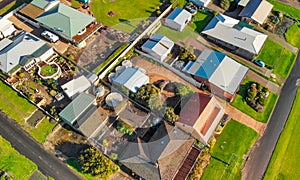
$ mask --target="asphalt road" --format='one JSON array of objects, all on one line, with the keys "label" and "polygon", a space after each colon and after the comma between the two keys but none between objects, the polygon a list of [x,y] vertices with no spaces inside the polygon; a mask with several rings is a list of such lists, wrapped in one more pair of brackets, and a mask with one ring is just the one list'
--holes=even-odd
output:
[{"label": "asphalt road", "polygon": [[54,156],[50,154],[42,148],[40,144],[33,139],[15,122],[11,119],[7,118],[4,113],[0,112],[0,135],[10,142],[15,149],[24,155],[35,163],[38,167],[41,172],[47,176],[50,176],[57,180],[80,180],[81,178],[75,174],[64,164]]},{"label": "asphalt road", "polygon": [[300,52],[298,52],[298,56],[294,66],[287,80],[282,89],[280,96],[265,132],[261,139],[256,142],[252,151],[250,152],[249,157],[244,167],[243,172],[243,179],[250,180],[256,180],[263,179],[264,174],[266,170],[274,149],[277,143],[279,137],[283,129],[291,109],[295,98],[296,92],[298,88],[296,85],[296,81],[300,78]]}]

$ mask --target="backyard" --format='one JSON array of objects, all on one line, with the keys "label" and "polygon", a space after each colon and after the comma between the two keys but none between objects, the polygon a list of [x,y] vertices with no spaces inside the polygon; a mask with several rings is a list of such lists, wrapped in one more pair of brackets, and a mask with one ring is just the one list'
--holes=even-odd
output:
[{"label": "backyard", "polygon": [[153,16],[153,12],[161,5],[161,1],[159,0],[144,1],[138,0],[134,0],[130,1],[130,3],[126,0],[116,0],[118,1],[110,0],[94,0],[92,4],[92,11],[94,15],[97,20],[105,25],[121,30],[125,32],[130,33],[134,31],[143,19]]},{"label": "backyard", "polygon": [[33,172],[38,169],[37,165],[36,165],[24,156],[22,155],[13,148],[10,143],[0,136],[0,170],[5,170],[11,178],[12,179],[29,179]]},{"label": "backyard", "polygon": [[299,20],[300,18],[300,10],[296,8],[285,4],[277,1],[275,0],[266,0],[269,2],[274,5],[273,10],[280,11],[286,14],[288,14],[293,17]]},{"label": "backyard", "polygon": [[300,48],[300,24],[296,23],[291,27],[289,28],[285,35],[287,41],[292,45],[296,47]]},{"label": "backyard", "polygon": [[202,175],[201,179],[241,179],[241,168],[243,164],[245,157],[254,143],[258,136],[256,132],[250,128],[234,120],[230,120],[223,130],[222,134],[218,138],[216,144],[212,147],[211,152],[211,159],[210,163],[206,168],[203,175]]},{"label": "backyard", "polygon": [[196,15],[193,16],[192,21],[189,26],[194,30],[199,33],[201,33],[201,32],[208,23],[213,17],[213,14],[207,11],[203,11],[205,10],[201,11],[198,11]]},{"label": "backyard", "polygon": [[258,121],[265,123],[269,120],[270,116],[278,98],[278,95],[275,94],[271,92],[269,92],[269,96],[267,98],[265,102],[264,109],[262,112],[258,112],[253,109],[253,108],[249,106],[245,100],[247,88],[252,82],[255,82],[252,79],[248,78],[246,78],[242,84],[240,88],[238,93],[237,93],[235,98],[231,105],[235,107],[246,114],[247,114],[252,117]]},{"label": "backyard", "polygon": [[299,162],[300,156],[299,152],[300,144],[300,136],[298,132],[300,127],[300,120],[299,122],[300,112],[299,110],[300,106],[300,93],[299,88],[294,103],[294,104],[284,129],[281,134],[273,154],[264,179],[268,180],[275,179],[295,179],[296,177],[300,177],[300,172],[298,167],[300,166],[300,160]]},{"label": "backyard", "polygon": [[273,41],[268,38],[265,43],[260,53],[255,59],[258,59],[264,61],[268,66],[273,67],[273,73],[279,77],[284,78],[286,78],[290,72],[291,69],[295,61],[296,57],[292,52],[286,49],[279,44]]}]

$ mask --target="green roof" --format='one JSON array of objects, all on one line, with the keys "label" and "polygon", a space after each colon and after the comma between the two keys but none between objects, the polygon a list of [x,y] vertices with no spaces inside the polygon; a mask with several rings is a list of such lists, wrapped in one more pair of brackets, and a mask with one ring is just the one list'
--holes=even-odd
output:
[{"label": "green roof", "polygon": [[44,9],[44,7],[50,2],[54,0],[34,0],[30,3],[42,9]]},{"label": "green roof", "polygon": [[80,115],[86,111],[86,109],[90,107],[95,100],[96,99],[92,96],[85,93],[82,93],[76,97],[72,102],[59,113],[59,115],[64,121],[70,125],[74,125],[72,124],[78,119]]},{"label": "green roof", "polygon": [[88,25],[94,21],[95,21],[95,18],[79,11],[61,3],[60,2],[57,6],[46,12],[36,18],[36,21],[45,25],[50,28],[54,31],[59,34],[63,34],[65,36],[70,39],[77,34],[82,30]]}]

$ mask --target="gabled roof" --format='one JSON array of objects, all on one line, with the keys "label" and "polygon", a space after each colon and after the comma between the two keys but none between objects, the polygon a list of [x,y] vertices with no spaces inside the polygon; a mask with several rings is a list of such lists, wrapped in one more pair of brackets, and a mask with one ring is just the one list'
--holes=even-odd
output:
[{"label": "gabled roof", "polygon": [[158,34],[154,34],[143,44],[142,49],[145,48],[151,49],[153,52],[160,56],[164,55],[167,52],[174,46],[174,42],[165,36]]},{"label": "gabled roof", "polygon": [[219,13],[219,14],[212,19],[205,28],[202,32],[202,33],[210,36],[214,38],[235,46],[248,51],[249,52],[254,54],[258,54],[268,36],[264,34],[246,27],[240,25],[238,20],[235,19]]},{"label": "gabled roof", "polygon": [[273,5],[265,0],[250,0],[252,1],[248,2],[244,9],[240,12],[239,16],[242,17],[247,17],[252,19],[261,24],[263,24],[266,18],[267,18],[273,7]]},{"label": "gabled roof", "polygon": [[140,71],[139,68],[133,68],[129,67],[127,68],[113,80],[113,83],[124,85],[126,88],[135,93],[141,86],[149,82],[149,77]]},{"label": "gabled roof", "polygon": [[223,90],[230,93],[230,94],[234,94],[248,71],[248,68],[240,64],[227,56],[223,53],[211,51],[206,49],[200,55],[195,62],[190,61],[184,68],[183,71],[196,76],[206,79],[211,83]]},{"label": "gabled roof", "polygon": [[21,60],[24,56],[29,56],[40,48],[45,45],[45,42],[41,40],[33,35],[26,32],[22,32],[11,41],[6,39],[2,40],[6,45],[2,44],[2,49],[0,49],[0,68],[2,71],[7,73],[19,64]]},{"label": "gabled roof", "polygon": [[81,115],[94,103],[95,99],[96,98],[92,96],[85,93],[82,93],[78,96],[69,104],[59,113],[59,115],[64,121],[70,125],[74,125],[73,124],[79,117]]},{"label": "gabled roof", "polygon": [[186,23],[186,21],[192,17],[192,14],[186,10],[181,8],[176,8],[165,18],[171,20],[172,20],[177,23],[181,25],[187,24]]},{"label": "gabled roof", "polygon": [[43,14],[36,18],[36,22],[37,21],[49,27],[58,33],[63,34],[70,39],[77,34],[82,30],[88,25],[94,21],[95,21],[95,18],[79,11],[68,6],[62,3],[59,3],[59,4],[50,10],[43,13]]},{"label": "gabled roof", "polygon": [[61,87],[63,90],[68,96],[70,98],[77,94],[82,92],[89,88],[91,85],[90,81],[83,75],[81,75],[81,76],[66,83],[61,86]]}]

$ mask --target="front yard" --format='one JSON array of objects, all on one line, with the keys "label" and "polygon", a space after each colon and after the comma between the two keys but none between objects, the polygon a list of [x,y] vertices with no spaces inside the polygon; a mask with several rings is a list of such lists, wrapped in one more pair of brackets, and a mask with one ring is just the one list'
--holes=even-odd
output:
[{"label": "front yard", "polygon": [[269,92],[269,96],[267,98],[265,102],[264,108],[262,112],[258,112],[253,109],[253,108],[249,106],[245,100],[247,88],[251,83],[251,82],[255,82],[252,79],[248,78],[246,78],[242,84],[238,93],[237,93],[235,98],[231,105],[235,107],[246,114],[247,114],[252,117],[258,121],[266,123],[270,117],[270,116],[278,98],[278,95],[275,94],[271,92]]},{"label": "front yard", "polygon": [[31,161],[24,156],[22,155],[12,147],[10,143],[0,136],[0,170],[5,170],[11,178],[12,179],[29,179],[33,172],[38,169],[37,165],[36,165]]},{"label": "front yard", "polygon": [[247,155],[251,147],[254,143],[258,136],[257,132],[246,126],[234,120],[230,120],[217,140],[216,144],[212,147],[211,152],[211,159],[210,163],[206,168],[203,175],[202,175],[201,179],[241,179],[241,168],[245,158],[247,158],[243,155]]},{"label": "front yard", "polygon": [[300,166],[300,160],[299,162],[300,156],[299,152],[300,144],[300,134],[298,133],[300,126],[300,110],[299,112],[300,106],[300,91],[298,90],[294,104],[288,119],[279,139],[275,149],[269,165],[265,175],[265,180],[278,179],[295,179],[296,177],[300,177],[300,172],[298,167]]},{"label": "front yard", "polygon": [[268,66],[273,67],[273,73],[279,77],[284,78],[286,78],[290,72],[296,58],[295,54],[281,46],[281,45],[273,41],[268,38],[265,43],[260,53],[255,59],[258,59],[264,61]]},{"label": "front yard", "polygon": [[292,45],[296,47],[300,48],[300,24],[296,23],[294,25],[289,28],[285,35],[287,41]]},{"label": "front yard", "polygon": [[103,24],[123,31],[129,33],[133,32],[141,21],[151,16],[153,16],[153,12],[161,5],[161,1],[159,0],[144,1],[138,0],[134,0],[129,2],[126,0],[119,0],[115,1],[109,0],[93,0],[92,7],[92,11],[96,19]]}]

